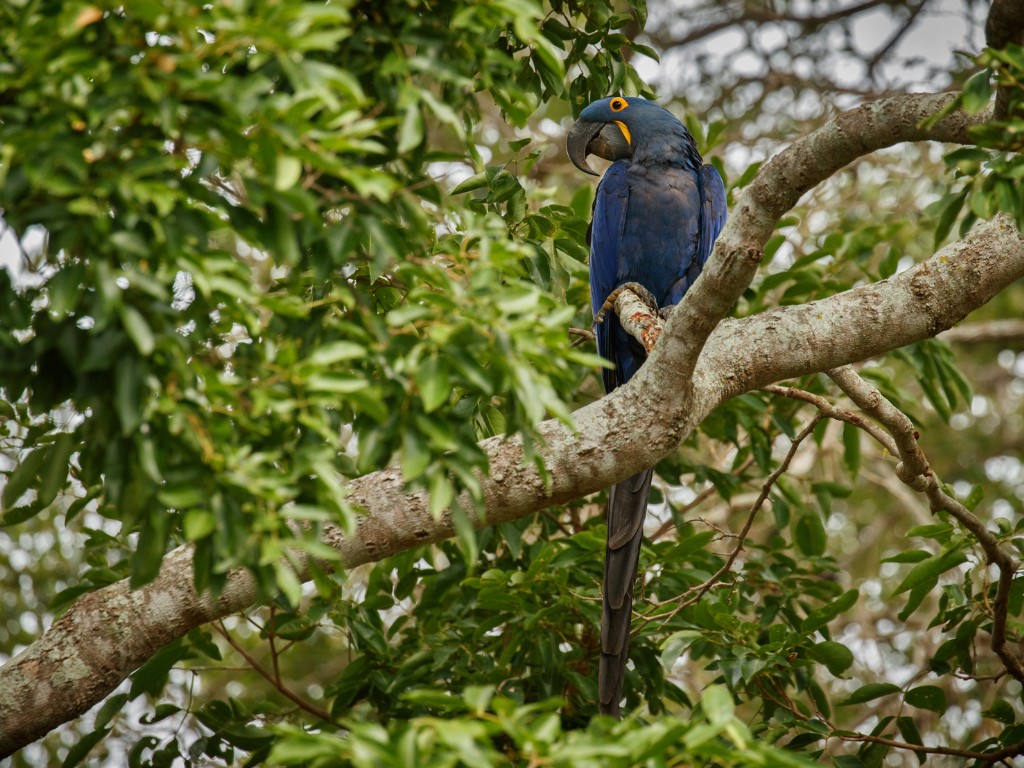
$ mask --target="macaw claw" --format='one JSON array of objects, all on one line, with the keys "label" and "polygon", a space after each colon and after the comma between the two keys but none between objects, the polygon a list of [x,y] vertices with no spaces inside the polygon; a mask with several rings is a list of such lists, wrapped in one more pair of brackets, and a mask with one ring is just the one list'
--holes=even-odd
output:
[{"label": "macaw claw", "polygon": [[593,325],[595,327],[602,322],[607,314],[613,307],[618,297],[625,290],[630,290],[635,294],[646,304],[650,307],[653,313],[660,314],[658,303],[653,294],[646,288],[642,285],[636,282],[626,282],[611,291],[596,315]]}]

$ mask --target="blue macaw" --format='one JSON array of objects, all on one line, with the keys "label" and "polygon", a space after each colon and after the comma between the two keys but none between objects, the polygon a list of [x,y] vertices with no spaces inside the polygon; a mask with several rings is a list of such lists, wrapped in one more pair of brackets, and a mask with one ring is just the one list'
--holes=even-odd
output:
[{"label": "blue macaw", "polygon": [[[700,273],[726,218],[726,195],[722,179],[713,166],[704,164],[691,134],[672,113],[657,104],[641,98],[616,96],[595,101],[583,110],[567,136],[567,153],[578,169],[596,176],[585,159],[591,153],[612,161],[597,187],[589,233],[591,298],[595,319],[612,290],[628,282],[640,283],[661,309],[678,303]],[[599,694],[601,712],[618,717],[626,668],[634,587],[653,468],[641,472],[610,488],[607,511],[607,536],[602,613]],[[606,393],[629,380],[646,358],[643,347],[623,330],[613,311],[596,325],[598,352],[616,366],[602,371]]]}]

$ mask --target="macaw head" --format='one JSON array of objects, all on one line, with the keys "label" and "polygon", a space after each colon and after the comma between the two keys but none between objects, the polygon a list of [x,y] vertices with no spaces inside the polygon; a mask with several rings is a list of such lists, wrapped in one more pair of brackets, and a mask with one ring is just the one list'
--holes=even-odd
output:
[{"label": "macaw head", "polygon": [[654,102],[638,97],[615,96],[594,101],[584,109],[568,133],[566,146],[569,158],[578,169],[592,175],[598,175],[587,163],[587,156],[593,154],[611,161],[633,158],[634,152],[659,134],[669,135],[692,144],[692,136],[672,113]]}]

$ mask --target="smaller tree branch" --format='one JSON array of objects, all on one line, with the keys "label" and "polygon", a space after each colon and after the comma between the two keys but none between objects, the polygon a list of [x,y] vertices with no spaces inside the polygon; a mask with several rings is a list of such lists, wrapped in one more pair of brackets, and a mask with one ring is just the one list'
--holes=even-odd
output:
[{"label": "smaller tree branch", "polygon": [[241,644],[234,638],[221,621],[217,621],[211,626],[229,643],[234,650],[240,654],[249,666],[269,683],[282,695],[294,703],[302,710],[327,723],[333,722],[331,715],[325,710],[311,703],[282,683],[277,666],[276,653],[274,657],[274,670],[268,670],[243,648]]},{"label": "smaller tree branch", "polygon": [[[769,386],[767,391],[815,405],[821,415],[855,425],[867,432],[889,452],[901,459],[895,474],[907,485],[926,495],[933,511],[945,510],[974,535],[985,552],[989,562],[995,565],[1000,573],[995,602],[993,606],[992,648],[1010,674],[1020,682],[1024,667],[1020,658],[1006,646],[1006,619],[1009,608],[1009,591],[1018,566],[981,521],[962,505],[943,491],[918,444],[918,435],[908,417],[896,408],[872,385],[864,380],[849,366],[831,370],[828,374],[855,404],[881,423],[882,427],[857,414],[834,405],[824,398],[793,387]],[[949,747],[924,747],[880,736],[857,733],[841,733],[840,738],[844,741],[881,744],[922,754],[938,754],[965,757],[987,763],[994,763],[1024,753],[1024,742],[1011,745],[996,752],[985,753]],[[834,731],[835,726],[824,720]]]},{"label": "smaller tree branch", "polygon": [[897,449],[895,443],[889,435],[875,423],[854,412],[837,407],[825,398],[807,391],[795,387],[778,385],[768,385],[763,389],[770,393],[814,405],[825,417],[850,424],[867,432],[893,455],[897,455]]},{"label": "smaller tree branch", "polygon": [[918,745],[885,737],[859,733],[841,733],[837,736],[843,741],[858,743],[870,743],[883,745],[898,749],[910,751],[920,755],[938,755],[960,757],[988,764],[993,764],[1024,753],[1024,740],[994,752],[986,753],[972,750],[950,747]]},{"label": "smaller tree branch", "polygon": [[1018,319],[1005,319],[960,325],[941,333],[938,338],[947,342],[967,344],[994,342],[1024,345],[1024,320]]},{"label": "smaller tree branch", "polygon": [[890,37],[884,45],[879,48],[867,63],[868,74],[874,81],[877,68],[899,42],[909,31],[913,26],[921,12],[930,0],[919,0],[911,9],[907,17],[898,28]]},{"label": "smaller tree branch", "polygon": [[855,404],[882,424],[893,438],[902,460],[895,473],[905,483],[926,495],[933,511],[945,511],[971,533],[985,552],[988,562],[998,568],[999,574],[996,597],[993,607],[993,624],[991,632],[992,649],[1012,676],[1019,682],[1024,683],[1024,660],[1007,645],[1006,624],[1012,583],[1019,566],[1015,559],[1002,548],[998,540],[978,517],[943,490],[918,443],[918,434],[909,418],[884,397],[873,385],[863,379],[849,366],[828,371],[829,376]]},{"label": "smaller tree branch", "polygon": [[588,341],[594,341],[596,337],[595,333],[589,329],[571,327],[568,330],[569,335],[577,337],[572,346],[576,347]]},{"label": "smaller tree branch", "polygon": [[741,13],[729,15],[698,27],[679,37],[666,37],[653,33],[648,33],[649,37],[663,48],[685,46],[715,34],[722,30],[744,24],[782,22],[799,25],[807,33],[812,32],[832,22],[848,18],[887,2],[887,0],[865,0],[856,6],[846,7],[817,16],[799,16],[774,12],[768,5],[762,6],[744,3],[741,8]]}]

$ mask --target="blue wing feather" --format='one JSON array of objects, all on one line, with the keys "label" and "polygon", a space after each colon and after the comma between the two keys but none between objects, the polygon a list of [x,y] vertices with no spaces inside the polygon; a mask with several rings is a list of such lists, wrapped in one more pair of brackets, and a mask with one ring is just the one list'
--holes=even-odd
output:
[{"label": "blue wing feather", "polygon": [[712,252],[714,243],[724,224],[727,212],[726,205],[726,194],[723,181],[717,170],[712,166],[707,164],[700,167],[696,175],[699,209],[692,218],[697,225],[690,257],[680,261],[678,278],[673,285],[668,300],[664,303],[673,305],[679,302],[699,275]]},{"label": "blue wing feather", "polygon": [[[592,307],[594,315],[598,313],[606,298],[619,283],[617,278],[620,247],[626,217],[629,192],[627,176],[628,163],[620,160],[608,168],[601,180],[595,197],[590,235],[590,276]],[[609,313],[601,324],[596,327],[598,353],[612,362],[620,363],[616,351],[616,338],[620,329],[615,313]],[[602,369],[606,391],[610,391],[620,382],[616,370]]]},{"label": "blue wing feather", "polygon": [[699,175],[702,203],[700,221],[700,240],[698,248],[699,269],[702,269],[712,252],[714,243],[724,225],[727,215],[726,192],[722,178],[715,167],[709,164],[705,164],[701,167]]}]

